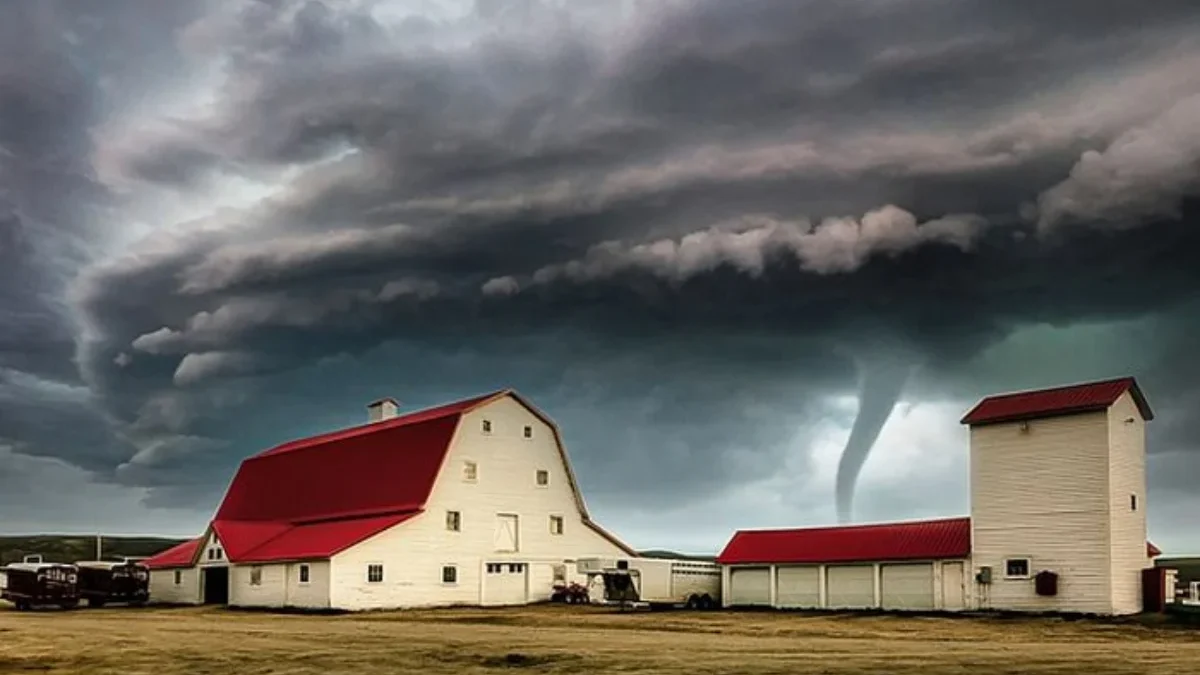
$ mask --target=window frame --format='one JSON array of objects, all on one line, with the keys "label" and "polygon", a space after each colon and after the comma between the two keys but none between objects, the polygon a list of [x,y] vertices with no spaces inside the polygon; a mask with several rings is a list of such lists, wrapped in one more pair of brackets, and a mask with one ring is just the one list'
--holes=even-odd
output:
[{"label": "window frame", "polygon": [[311,580],[311,573],[309,564],[305,563],[301,563],[298,567],[298,584],[309,584]]},{"label": "window frame", "polygon": [[[382,583],[384,580],[384,565],[380,562],[371,562],[366,564],[366,579],[367,583],[372,584]],[[377,580],[372,578],[372,572],[377,569],[379,573]]]},{"label": "window frame", "polygon": [[[1024,580],[1032,578],[1032,558],[1028,556],[1008,556],[1003,559],[1003,578],[1010,580]],[[1025,572],[1022,574],[1012,574],[1009,569],[1010,563],[1023,562],[1025,567]]]}]

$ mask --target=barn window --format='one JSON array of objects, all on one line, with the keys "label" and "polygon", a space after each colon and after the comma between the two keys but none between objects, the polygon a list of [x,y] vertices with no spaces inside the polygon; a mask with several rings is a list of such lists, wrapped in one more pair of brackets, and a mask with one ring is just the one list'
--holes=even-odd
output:
[{"label": "barn window", "polygon": [[1005,560],[1005,576],[1009,578],[1021,579],[1030,577],[1030,560],[1027,558],[1014,558]]},{"label": "barn window", "polygon": [[472,461],[465,461],[463,470],[464,480],[471,481],[475,481],[477,478],[477,464]]},{"label": "barn window", "polygon": [[563,534],[564,524],[564,520],[562,516],[556,515],[550,515],[550,530],[552,534],[559,535]]},{"label": "barn window", "polygon": [[453,565],[442,566],[442,581],[446,584],[453,584],[457,583],[457,568]]},{"label": "barn window", "polygon": [[219,547],[215,549],[215,556],[218,560],[222,559],[223,555],[222,549]]},{"label": "barn window", "polygon": [[510,563],[508,566],[508,571],[511,573],[520,573],[524,572],[525,567],[525,563]]},{"label": "barn window", "polygon": [[1137,494],[1131,494],[1130,496],[1131,510],[1136,511],[1137,509]]},{"label": "barn window", "polygon": [[178,570],[174,570],[174,584],[179,586],[182,582],[182,571],[177,569]]},{"label": "barn window", "polygon": [[483,433],[487,434],[492,432],[492,424],[490,420],[484,419],[481,424],[482,429]]},{"label": "barn window", "polygon": [[553,580],[556,582],[566,582],[566,565],[558,564],[560,565],[554,565],[553,570]]},{"label": "barn window", "polygon": [[538,469],[536,475],[536,481],[538,486],[544,486],[548,485],[549,476],[548,471],[543,469]]},{"label": "barn window", "polygon": [[253,566],[250,571],[250,585],[254,585],[257,586],[262,584],[262,566]]},{"label": "barn window", "polygon": [[207,553],[207,557],[210,561],[214,559],[215,559],[215,549],[208,549]]},{"label": "barn window", "polygon": [[309,565],[305,564],[301,564],[298,569],[299,579],[299,583],[309,583],[309,574],[310,572]]},{"label": "barn window", "polygon": [[447,511],[446,520],[446,529],[452,531],[461,531],[461,514],[457,511]]},{"label": "barn window", "polygon": [[533,438],[533,428],[529,425],[525,425],[523,431],[524,438]]},{"label": "barn window", "polygon": [[498,563],[488,563],[486,567],[488,574],[497,574],[503,571],[503,565]]},{"label": "barn window", "polygon": [[378,583],[383,581],[383,564],[369,564],[367,571],[367,581],[371,583]]}]

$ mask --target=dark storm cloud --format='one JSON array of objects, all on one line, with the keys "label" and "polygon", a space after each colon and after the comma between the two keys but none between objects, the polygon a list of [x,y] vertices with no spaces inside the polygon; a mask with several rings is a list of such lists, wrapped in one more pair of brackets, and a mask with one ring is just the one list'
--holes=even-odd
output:
[{"label": "dark storm cloud", "polygon": [[[983,349],[1027,325],[1148,318],[1165,339],[1144,345],[1147,387],[1171,401],[1195,400],[1195,375],[1171,368],[1188,333],[1187,307],[1198,298],[1199,194],[1200,9],[1190,2],[1139,4],[896,1],[887,3],[721,2],[551,8],[537,2],[482,3],[461,20],[389,19],[387,3],[217,2],[191,11],[114,6],[122,47],[47,48],[71,22],[60,14],[22,15],[42,60],[1,82],[16,106],[1,112],[0,153],[40,158],[22,134],[39,123],[71,168],[42,180],[0,180],[0,254],[44,277],[44,303],[23,292],[1,296],[3,316],[21,317],[21,330],[0,338],[10,371],[5,392],[30,407],[0,426],[21,452],[59,457],[127,485],[149,487],[155,505],[183,505],[215,497],[240,457],[281,440],[360,421],[363,402],[388,393],[414,405],[515,385],[561,421],[589,494],[665,507],[773,475],[781,459],[805,455],[831,394],[855,395],[861,365],[882,355],[913,364],[913,396],[970,399],[999,383],[966,376]],[[1200,458],[1189,416],[1165,411],[1153,450]],[[50,231],[66,232],[88,255],[68,260],[29,241]],[[47,432],[53,411],[66,407],[89,419],[71,426],[93,444]],[[72,379],[71,397],[22,398],[20,393],[54,379]],[[232,192],[262,182],[272,191],[249,206],[222,208]],[[198,102],[160,112],[153,94],[192,88]],[[154,234],[129,240],[133,213],[152,213]],[[211,214],[171,214],[174,198],[207,203]],[[26,216],[35,202],[65,225],[56,230]],[[56,99],[31,75],[36,69],[62,84]],[[32,101],[56,101],[58,114],[37,116]],[[650,477],[676,480],[650,498]],[[1080,376],[1107,375],[1111,364],[1097,363]],[[47,198],[74,179],[70,200]],[[140,43],[162,58],[133,59]]]}]

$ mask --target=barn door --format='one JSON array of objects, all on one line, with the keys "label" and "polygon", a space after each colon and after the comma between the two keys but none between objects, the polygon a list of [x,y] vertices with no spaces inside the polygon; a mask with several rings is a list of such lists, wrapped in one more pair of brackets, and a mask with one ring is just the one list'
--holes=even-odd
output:
[{"label": "barn door", "polygon": [[499,552],[514,552],[518,551],[519,536],[518,523],[518,516],[514,514],[497,514],[494,539],[495,545],[495,550]]}]

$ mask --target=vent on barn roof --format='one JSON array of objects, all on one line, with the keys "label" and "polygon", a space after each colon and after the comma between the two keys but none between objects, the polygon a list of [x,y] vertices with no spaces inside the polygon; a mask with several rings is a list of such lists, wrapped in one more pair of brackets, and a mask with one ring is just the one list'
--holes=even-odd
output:
[{"label": "vent on barn roof", "polygon": [[369,421],[373,423],[383,421],[394,418],[398,416],[399,404],[395,399],[388,397],[380,399],[368,404]]}]

